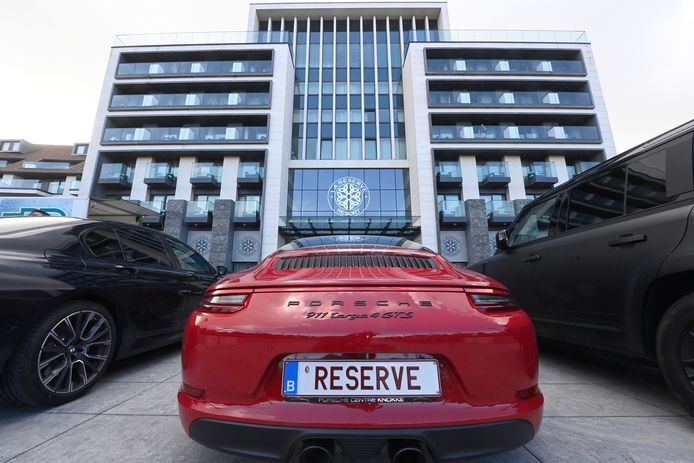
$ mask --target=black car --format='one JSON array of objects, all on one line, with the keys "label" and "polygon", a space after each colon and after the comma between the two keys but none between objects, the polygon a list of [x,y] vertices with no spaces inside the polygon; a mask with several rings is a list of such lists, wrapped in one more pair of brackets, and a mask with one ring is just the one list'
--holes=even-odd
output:
[{"label": "black car", "polygon": [[690,413],[694,415],[694,176],[692,121],[585,172],[527,205],[507,230],[497,233],[497,254],[485,261],[470,265],[471,269],[490,276],[506,284],[533,319],[539,336],[608,350],[636,357],[657,361],[668,384]]},{"label": "black car", "polygon": [[187,245],[165,234],[135,226],[70,218],[46,217],[0,218],[0,394],[6,401],[35,405],[57,405],[74,399],[89,389],[104,372],[112,360],[155,348],[179,340],[188,314],[194,309],[205,289],[215,281],[218,274],[205,259]]}]

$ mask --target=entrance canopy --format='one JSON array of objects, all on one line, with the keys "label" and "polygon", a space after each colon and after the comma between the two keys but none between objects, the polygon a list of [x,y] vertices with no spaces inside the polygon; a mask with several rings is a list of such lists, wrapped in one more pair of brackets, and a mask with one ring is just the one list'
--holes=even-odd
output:
[{"label": "entrance canopy", "polygon": [[411,238],[420,234],[420,228],[417,224],[420,217],[397,216],[393,217],[371,216],[313,216],[311,217],[281,217],[280,233],[286,238],[291,239],[327,235],[378,235]]}]

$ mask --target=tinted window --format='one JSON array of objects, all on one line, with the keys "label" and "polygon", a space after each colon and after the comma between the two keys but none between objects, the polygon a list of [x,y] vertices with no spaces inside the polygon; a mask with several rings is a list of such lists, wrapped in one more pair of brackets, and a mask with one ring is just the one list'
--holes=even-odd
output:
[{"label": "tinted window", "polygon": [[550,236],[556,228],[556,222],[553,218],[555,214],[555,210],[556,198],[549,198],[549,199],[535,206],[526,213],[513,228],[510,232],[509,239],[509,245],[513,246],[521,244]]},{"label": "tinted window", "polygon": [[124,260],[123,252],[114,231],[112,229],[102,228],[98,228],[88,232],[84,239],[87,246],[93,255],[97,258],[113,260]]},{"label": "tinted window", "polygon": [[166,239],[167,243],[171,248],[177,261],[182,269],[199,273],[212,273],[209,265],[205,259],[192,249],[172,240]]},{"label": "tinted window", "polygon": [[171,266],[171,263],[158,235],[134,230],[118,229],[118,235],[122,244],[126,259],[129,262],[144,264],[151,264],[167,266]]},{"label": "tinted window", "polygon": [[624,193],[626,174],[626,167],[620,167],[593,180],[579,184],[571,190],[568,217],[568,230],[574,229],[582,226],[594,224],[621,216],[624,211]]}]

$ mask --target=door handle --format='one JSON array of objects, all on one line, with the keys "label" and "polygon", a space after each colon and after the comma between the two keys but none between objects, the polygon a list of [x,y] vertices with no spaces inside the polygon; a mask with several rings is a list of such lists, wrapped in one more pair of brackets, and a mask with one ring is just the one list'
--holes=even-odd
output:
[{"label": "door handle", "polygon": [[530,254],[524,258],[524,262],[528,263],[538,261],[540,260],[542,256],[539,254]]},{"label": "door handle", "polygon": [[116,270],[120,273],[127,274],[135,274],[139,272],[139,269],[122,265],[116,264],[115,266]]},{"label": "door handle", "polygon": [[624,234],[615,239],[608,242],[608,246],[612,247],[616,247],[632,245],[636,243],[646,241],[648,236],[644,234]]}]

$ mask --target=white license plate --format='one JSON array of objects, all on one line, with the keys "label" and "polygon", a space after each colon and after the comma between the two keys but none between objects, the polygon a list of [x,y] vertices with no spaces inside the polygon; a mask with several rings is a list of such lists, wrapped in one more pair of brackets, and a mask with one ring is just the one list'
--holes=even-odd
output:
[{"label": "white license plate", "polygon": [[282,394],[286,397],[412,397],[440,397],[440,386],[438,362],[434,360],[408,360],[406,361],[284,361]]}]

